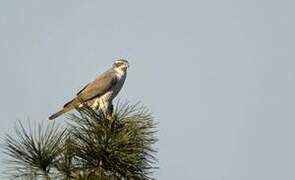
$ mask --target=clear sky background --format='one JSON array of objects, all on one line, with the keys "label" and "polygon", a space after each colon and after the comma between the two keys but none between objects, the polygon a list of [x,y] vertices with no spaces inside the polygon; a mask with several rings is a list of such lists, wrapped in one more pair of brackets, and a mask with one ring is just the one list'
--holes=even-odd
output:
[{"label": "clear sky background", "polygon": [[[294,102],[295,98],[295,51],[295,22],[294,1],[288,0],[190,0],[161,0],[140,1],[136,0],[114,1],[79,1],[1,0],[0,5],[0,78],[1,86],[0,100],[1,136],[11,131],[16,120],[24,120],[28,118],[39,121],[47,121],[48,116],[73,97],[75,93],[87,83],[109,67],[117,57],[126,57],[131,65],[126,83],[119,97],[134,102],[140,100],[150,108],[159,124],[159,132],[158,155],[160,168],[155,175],[156,179],[165,180],[295,180],[295,120]],[[63,117],[56,120],[62,122]],[[0,164],[2,170],[5,164]]]}]

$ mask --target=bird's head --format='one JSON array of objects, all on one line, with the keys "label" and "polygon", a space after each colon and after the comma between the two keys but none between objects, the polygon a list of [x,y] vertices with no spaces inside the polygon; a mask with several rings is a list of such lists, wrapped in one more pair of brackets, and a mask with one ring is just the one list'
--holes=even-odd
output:
[{"label": "bird's head", "polygon": [[119,59],[115,61],[113,65],[113,68],[123,71],[124,71],[128,70],[126,69],[129,68],[129,64],[127,60],[123,59]]}]

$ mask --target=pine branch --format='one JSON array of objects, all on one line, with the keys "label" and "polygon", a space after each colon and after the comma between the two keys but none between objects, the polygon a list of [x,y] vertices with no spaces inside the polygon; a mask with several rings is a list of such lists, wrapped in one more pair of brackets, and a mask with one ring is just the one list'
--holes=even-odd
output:
[{"label": "pine branch", "polygon": [[7,134],[4,140],[4,152],[9,158],[5,161],[9,162],[11,177],[16,178],[34,179],[41,177],[64,179],[96,179],[117,180],[134,179],[147,180],[152,179],[151,174],[155,169],[154,165],[157,161],[155,156],[156,152],[153,147],[157,140],[155,137],[156,125],[150,112],[144,107],[139,104],[131,105],[127,103],[118,103],[115,107],[112,117],[105,117],[102,112],[94,110],[86,106],[78,110],[79,114],[70,114],[68,117],[68,128],[63,130],[54,124],[49,125],[45,128],[39,124],[34,130],[29,125],[29,129],[25,129],[21,122],[15,127],[16,137],[13,137]]}]

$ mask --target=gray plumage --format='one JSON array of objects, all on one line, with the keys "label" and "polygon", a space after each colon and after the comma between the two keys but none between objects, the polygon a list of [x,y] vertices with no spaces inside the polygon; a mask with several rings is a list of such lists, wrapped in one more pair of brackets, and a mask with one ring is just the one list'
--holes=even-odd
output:
[{"label": "gray plumage", "polygon": [[99,76],[93,81],[89,83],[77,93],[77,97],[72,100],[64,105],[63,109],[55,113],[49,117],[50,120],[54,119],[63,114],[73,109],[78,108],[82,106],[87,103],[91,106],[96,109],[98,108],[102,110],[106,115],[112,111],[112,101],[117,95],[121,89],[125,81],[127,73],[127,69],[129,65],[128,61],[121,59],[115,61],[112,68],[111,68]]}]

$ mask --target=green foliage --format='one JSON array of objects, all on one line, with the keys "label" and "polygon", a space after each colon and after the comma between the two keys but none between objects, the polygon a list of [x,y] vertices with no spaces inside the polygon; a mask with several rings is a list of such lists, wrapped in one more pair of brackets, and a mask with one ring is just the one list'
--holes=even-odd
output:
[{"label": "green foliage", "polygon": [[69,115],[69,122],[67,128],[63,130],[54,124],[47,126],[45,129],[39,124],[37,133],[32,133],[32,129],[26,130],[21,123],[15,128],[16,134],[16,139],[7,134],[4,140],[4,151],[8,156],[7,162],[9,162],[10,168],[10,172],[13,178],[18,178],[37,179],[37,177],[45,178],[70,179],[88,179],[125,180],[125,179],[144,180],[152,179],[150,176],[155,168],[154,165],[156,162],[155,151],[151,146],[156,142],[155,133],[155,124],[150,112],[144,107],[138,104],[132,105],[118,103],[112,116],[107,118],[100,111],[95,111],[89,107],[85,107],[78,110],[79,114],[73,114]]},{"label": "green foliage", "polygon": [[7,134],[4,140],[4,153],[8,155],[10,158],[4,161],[8,164],[11,165],[6,172],[9,174],[15,179],[19,177],[23,178],[24,177],[28,178],[41,176],[48,177],[51,169],[56,161],[58,157],[63,151],[59,145],[63,142],[66,136],[66,130],[61,130],[59,126],[58,126],[53,123],[45,128],[40,124],[32,129],[30,123],[27,131],[21,122],[18,122],[15,127],[15,131],[16,137],[14,138]]}]

